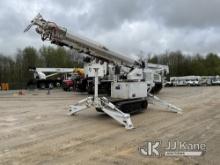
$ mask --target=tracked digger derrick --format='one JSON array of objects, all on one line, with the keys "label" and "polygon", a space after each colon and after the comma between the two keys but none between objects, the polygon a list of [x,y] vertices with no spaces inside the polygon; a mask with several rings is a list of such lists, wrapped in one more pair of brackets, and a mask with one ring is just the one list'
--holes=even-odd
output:
[{"label": "tracked digger derrick", "polygon": [[92,97],[88,97],[70,106],[69,110],[69,114],[73,115],[83,110],[87,110],[93,107],[106,114],[122,125],[127,129],[131,129],[134,128],[129,114],[135,111],[132,108],[125,112],[124,112],[118,108],[119,104],[115,104],[105,97],[98,97],[98,86],[100,77],[108,76],[109,77],[114,77],[111,81],[111,98],[116,98],[120,104],[127,108],[135,102],[136,108],[143,107],[149,103],[156,103],[165,107],[172,112],[179,113],[183,110],[171,104],[166,102],[151,94],[151,90],[155,85],[153,81],[154,73],[149,67],[154,68],[156,66],[151,66],[147,67],[146,63],[140,59],[134,59],[116,52],[110,50],[104,46],[93,41],[68,33],[66,28],[60,27],[55,22],[46,21],[39,13],[31,22],[31,24],[23,31],[25,32],[29,30],[32,26],[36,26],[36,31],[41,37],[43,41],[47,40],[54,44],[61,46],[66,46],[77,51],[81,53],[87,54],[91,58],[92,62],[90,62],[87,68],[87,76],[95,79],[94,96]]}]

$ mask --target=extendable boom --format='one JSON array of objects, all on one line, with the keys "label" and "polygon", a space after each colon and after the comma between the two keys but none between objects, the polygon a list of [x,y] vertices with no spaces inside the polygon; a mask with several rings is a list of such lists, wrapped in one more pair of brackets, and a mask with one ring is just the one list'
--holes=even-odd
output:
[{"label": "extendable boom", "polygon": [[106,48],[106,47],[95,42],[69,33],[68,34],[67,29],[57,25],[56,23],[44,20],[42,16],[39,13],[31,22],[31,24],[23,31],[25,32],[29,30],[33,25],[37,26],[36,31],[37,33],[41,35],[41,38],[44,42],[44,40],[48,40],[52,43],[61,46],[66,46],[72,49],[74,49],[81,53],[84,53],[88,55],[99,59],[107,62],[112,63],[119,65],[124,65],[129,67],[133,67],[134,65],[138,66],[137,65],[141,66],[141,62],[135,60],[125,56],[121,54],[110,50]]}]

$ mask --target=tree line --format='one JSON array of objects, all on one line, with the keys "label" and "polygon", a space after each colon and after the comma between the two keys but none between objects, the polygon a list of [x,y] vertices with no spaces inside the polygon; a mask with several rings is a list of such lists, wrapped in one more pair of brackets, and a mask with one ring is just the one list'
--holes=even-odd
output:
[{"label": "tree line", "polygon": [[57,48],[49,46],[48,47],[44,46],[39,49],[38,50],[33,47],[27,47],[22,50],[18,50],[16,54],[17,55],[10,56],[6,56],[2,54],[0,54],[0,83],[9,83],[10,87],[10,88],[14,89],[19,88],[25,88],[27,83],[30,79],[33,79],[33,74],[29,70],[30,67],[43,67],[62,68],[67,68],[82,67],[82,58],[78,53],[68,50],[64,48],[58,47]]},{"label": "tree line", "polygon": [[[4,82],[9,83],[12,88],[25,88],[26,83],[31,79],[33,79],[33,73],[29,72],[29,67],[46,67],[59,68],[63,67],[66,68],[83,67],[82,56],[75,52],[71,50],[59,47],[44,46],[37,50],[33,47],[27,47],[22,50],[17,51],[16,55],[10,56],[6,56],[0,53],[0,83]],[[148,61],[152,63],[159,64],[164,64],[169,66],[170,72],[169,76],[185,76],[190,75],[209,76],[220,75],[220,58],[217,54],[211,53],[207,54],[206,56],[198,54],[192,55],[183,54],[183,53],[179,51],[173,52],[167,52],[163,54],[158,54],[148,57]]]},{"label": "tree line", "polygon": [[179,51],[174,51],[176,52],[167,52],[163,54],[157,55],[155,55],[150,58],[149,57],[149,62],[155,63],[158,64],[164,64],[169,66],[170,73],[169,75],[170,77],[175,76],[186,76],[190,75],[207,76],[213,76],[220,75],[220,58],[217,54],[213,53],[208,53],[206,56],[198,54],[192,55],[183,54],[183,53]]}]

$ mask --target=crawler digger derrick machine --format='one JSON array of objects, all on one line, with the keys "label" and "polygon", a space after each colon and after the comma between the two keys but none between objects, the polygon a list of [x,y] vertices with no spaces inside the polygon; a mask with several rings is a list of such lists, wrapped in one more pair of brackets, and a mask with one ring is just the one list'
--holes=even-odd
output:
[{"label": "crawler digger derrick machine", "polygon": [[[95,79],[94,96],[86,98],[73,105],[70,105],[70,116],[80,111],[88,109],[91,107],[95,107],[97,111],[100,111],[105,113],[121,124],[125,126],[126,129],[131,129],[134,127],[130,118],[130,114],[147,109],[148,103],[159,103],[159,104],[167,107],[170,111],[179,113],[183,110],[158,98],[150,93],[155,84],[153,80],[154,72],[147,67],[147,63],[139,59],[134,59],[111,50],[102,45],[88,39],[75,35],[69,33],[66,28],[59,26],[55,22],[46,21],[39,13],[31,22],[31,23],[24,31],[28,31],[32,26],[36,26],[36,31],[41,37],[43,41],[47,40],[56,45],[68,47],[88,56],[86,73],[88,77],[92,77]],[[98,89],[99,79],[107,76],[111,82],[111,95],[109,98],[105,97],[98,97]]]}]

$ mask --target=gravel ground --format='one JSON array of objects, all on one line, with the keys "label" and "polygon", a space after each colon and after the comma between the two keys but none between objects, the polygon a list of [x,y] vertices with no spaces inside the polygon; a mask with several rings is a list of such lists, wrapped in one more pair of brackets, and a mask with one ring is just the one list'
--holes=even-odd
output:
[{"label": "gravel ground", "polygon": [[[92,109],[81,112],[75,116],[67,116],[68,105],[87,96],[83,94],[68,92],[64,92],[60,90],[52,90],[50,95],[47,95],[47,91],[23,91],[25,95],[17,95],[18,91],[0,92],[0,164],[4,164],[9,165],[13,164],[17,165],[32,164],[84,164],[142,164],[219,164],[220,160],[220,87],[181,87],[177,88],[164,88],[158,96],[184,109],[184,113],[182,115],[174,113],[166,112],[160,106],[150,105],[144,113],[133,115],[132,119],[135,129],[131,130],[126,130],[112,119],[106,115],[99,113]],[[185,141],[191,143],[203,143],[207,144],[206,153],[200,157],[149,157],[141,155],[138,150],[138,147],[143,145],[145,141],[158,140],[165,141],[172,140]]]}]

